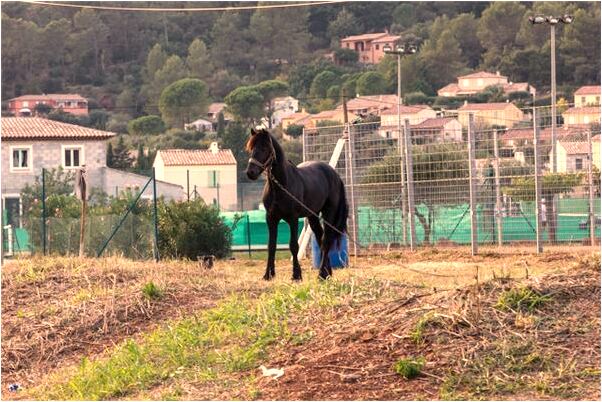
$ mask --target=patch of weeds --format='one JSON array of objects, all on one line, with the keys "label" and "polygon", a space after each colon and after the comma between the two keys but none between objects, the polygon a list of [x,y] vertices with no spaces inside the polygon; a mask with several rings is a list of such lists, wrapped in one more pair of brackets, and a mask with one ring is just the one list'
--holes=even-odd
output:
[{"label": "patch of weeds", "polygon": [[526,287],[522,287],[520,288],[514,288],[504,292],[500,296],[495,306],[498,309],[506,311],[527,311],[531,312],[545,303],[551,300],[551,296],[543,295],[536,291]]},{"label": "patch of weeds", "polygon": [[442,317],[434,313],[427,313],[421,317],[414,327],[410,334],[410,339],[415,343],[419,345],[424,343],[425,337],[425,332],[428,328],[432,328],[442,324]]},{"label": "patch of weeds", "polygon": [[153,282],[151,281],[152,282],[147,282],[142,289],[143,296],[150,300],[157,300],[163,297],[163,290]]},{"label": "patch of weeds", "polygon": [[160,399],[166,401],[173,401],[180,400],[183,395],[183,389],[179,386],[177,386],[173,389],[171,389],[163,393],[162,394]]},{"label": "patch of weeds", "polygon": [[307,342],[312,339],[315,335],[313,331],[307,331],[297,334],[293,334],[291,337],[291,344],[295,346],[298,346],[303,344]]},{"label": "patch of weeds", "polygon": [[421,371],[425,363],[424,357],[420,357],[416,358],[401,359],[396,362],[394,366],[395,372],[407,379],[411,379],[415,378],[421,374]]},{"label": "patch of weeds", "polygon": [[[336,284],[317,285],[314,281],[307,284],[279,286],[253,300],[237,295],[225,299],[214,308],[189,318],[170,323],[148,334],[137,341],[129,340],[114,348],[108,357],[92,361],[85,358],[75,372],[70,369],[58,373],[39,387],[31,390],[27,397],[34,399],[56,399],[98,400],[115,399],[146,390],[169,379],[172,374],[179,371],[197,372],[199,380],[219,378],[225,372],[247,370],[258,365],[258,361],[266,356],[269,346],[278,341],[289,342],[288,320],[300,311],[309,310],[315,313],[323,303],[330,306],[339,302],[348,291],[346,287]],[[156,286],[148,285],[148,295],[155,294]]]}]

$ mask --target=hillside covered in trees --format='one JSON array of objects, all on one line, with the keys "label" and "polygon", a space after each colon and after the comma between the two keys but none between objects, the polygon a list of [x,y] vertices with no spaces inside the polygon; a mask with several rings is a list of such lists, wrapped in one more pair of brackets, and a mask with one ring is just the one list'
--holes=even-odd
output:
[{"label": "hillside covered in trees", "polygon": [[[531,26],[526,17],[536,13],[559,15],[569,13],[575,16],[574,23],[567,26],[559,25],[557,34],[558,80],[560,86],[577,86],[600,82],[600,2],[546,2],[542,3],[490,2],[352,2],[307,7],[229,12],[204,12],[168,13],[100,11],[5,2],[2,8],[2,101],[26,93],[78,92],[94,100],[101,106],[136,117],[157,106],[160,93],[170,83],[185,77],[199,78],[207,83],[212,100],[221,100],[236,87],[276,78],[289,82],[291,95],[303,98],[310,96],[326,98],[328,94],[311,85],[316,75],[330,70],[339,87],[370,67],[383,77],[382,89],[387,92],[395,91],[395,67],[388,57],[379,66],[363,67],[344,57],[336,66],[320,57],[336,49],[341,37],[360,33],[389,31],[421,47],[418,56],[404,59],[402,67],[404,92],[420,91],[428,95],[455,79],[458,74],[478,68],[501,72],[516,81],[527,81],[542,91],[549,85],[550,35],[548,26]],[[151,2],[145,3],[111,2],[112,6],[161,7],[236,6],[240,3]]]}]

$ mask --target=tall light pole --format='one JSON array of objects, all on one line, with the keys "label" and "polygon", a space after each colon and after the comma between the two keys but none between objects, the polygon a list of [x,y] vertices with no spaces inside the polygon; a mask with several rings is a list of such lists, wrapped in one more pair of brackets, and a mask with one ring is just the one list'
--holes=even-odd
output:
[{"label": "tall light pole", "polygon": [[556,127],[557,123],[556,112],[556,62],[555,39],[555,28],[558,23],[569,24],[573,22],[573,16],[566,14],[560,17],[554,16],[546,16],[540,15],[534,16],[530,16],[529,20],[533,25],[544,24],[546,23],[550,25],[551,35],[551,102],[552,124],[551,138],[552,144],[552,152],[551,169],[553,173],[557,173],[557,160]]},{"label": "tall light pole", "polygon": [[398,98],[397,103],[397,110],[398,146],[400,157],[401,168],[400,173],[401,173],[402,207],[402,226],[403,224],[402,236],[404,244],[408,243],[406,237],[407,235],[407,217],[409,212],[407,209],[407,205],[406,188],[404,182],[405,173],[404,164],[404,142],[402,138],[401,104],[402,100],[401,95],[401,56],[408,54],[415,54],[417,51],[417,47],[413,45],[397,45],[395,49],[388,45],[386,45],[382,48],[385,54],[390,54],[397,55],[397,94]]}]

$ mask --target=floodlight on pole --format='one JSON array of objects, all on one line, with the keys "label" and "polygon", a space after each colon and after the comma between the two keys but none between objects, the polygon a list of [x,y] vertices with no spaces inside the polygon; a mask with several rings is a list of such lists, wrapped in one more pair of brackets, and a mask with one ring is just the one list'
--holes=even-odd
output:
[{"label": "floodlight on pole", "polygon": [[404,182],[405,173],[404,160],[404,142],[402,139],[401,116],[401,57],[404,55],[408,55],[415,54],[418,50],[416,46],[412,44],[402,44],[396,45],[394,50],[392,46],[388,44],[382,47],[385,54],[397,55],[397,61],[397,112],[398,122],[397,126],[398,138],[398,147],[400,155],[400,159],[402,195],[401,199],[402,207],[402,224],[403,228],[402,233],[403,242],[406,243],[407,229],[407,217],[410,216],[407,205],[408,201],[406,197],[406,188]]}]

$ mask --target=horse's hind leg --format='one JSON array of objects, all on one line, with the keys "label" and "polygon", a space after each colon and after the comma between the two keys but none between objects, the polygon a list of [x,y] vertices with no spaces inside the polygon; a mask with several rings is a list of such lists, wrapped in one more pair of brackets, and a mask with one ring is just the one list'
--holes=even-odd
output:
[{"label": "horse's hind leg", "polygon": [[290,237],[289,248],[291,252],[293,261],[293,273],[292,280],[302,280],[302,276],[301,269],[300,265],[298,261],[298,253],[299,249],[298,240],[298,218],[288,218],[287,222],[290,228]]},{"label": "horse's hind leg", "polygon": [[319,247],[321,248],[321,246],[323,235],[323,229],[320,223],[319,217],[311,216],[308,219],[309,224],[314,234],[314,235]]},{"label": "horse's hind leg", "polygon": [[333,216],[334,212],[330,208],[322,210],[322,215],[325,222],[323,232],[322,240],[321,245],[321,261],[319,275],[319,279],[326,279],[332,275],[332,269],[330,263],[329,253],[336,237],[336,233],[326,222],[334,222]]}]

